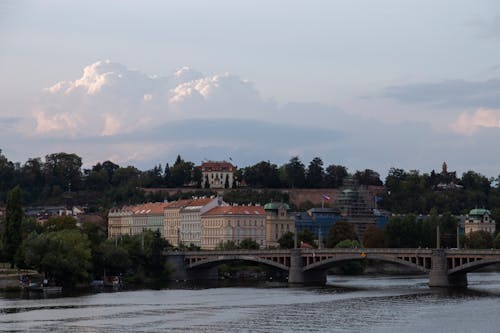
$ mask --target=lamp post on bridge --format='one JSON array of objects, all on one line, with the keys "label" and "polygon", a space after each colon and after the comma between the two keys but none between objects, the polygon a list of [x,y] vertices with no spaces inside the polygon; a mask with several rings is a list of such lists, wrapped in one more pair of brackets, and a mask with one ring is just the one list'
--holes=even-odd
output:
[{"label": "lamp post on bridge", "polygon": [[437,225],[436,234],[437,234],[436,237],[437,237],[436,242],[436,248],[439,249],[441,248],[440,243],[440,229],[439,225]]}]

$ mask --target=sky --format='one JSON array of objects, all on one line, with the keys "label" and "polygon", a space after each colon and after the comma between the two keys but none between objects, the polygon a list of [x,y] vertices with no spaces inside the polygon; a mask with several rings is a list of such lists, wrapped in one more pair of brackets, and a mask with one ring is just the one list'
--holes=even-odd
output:
[{"label": "sky", "polygon": [[144,170],[159,164],[172,163],[178,155],[197,164],[205,160],[231,160],[241,168],[264,160],[281,165],[297,155],[306,165],[318,155],[326,165],[345,165],[350,172],[370,168],[385,176],[391,167],[428,172],[441,169],[443,161],[459,175],[471,169],[492,178],[500,175],[500,5],[497,0],[389,1],[350,1],[186,0],[156,1],[108,0],[62,1],[0,0],[0,150],[12,161],[23,163],[28,159],[58,152],[75,153],[82,157],[85,168],[108,159],[122,166],[133,165]]}]

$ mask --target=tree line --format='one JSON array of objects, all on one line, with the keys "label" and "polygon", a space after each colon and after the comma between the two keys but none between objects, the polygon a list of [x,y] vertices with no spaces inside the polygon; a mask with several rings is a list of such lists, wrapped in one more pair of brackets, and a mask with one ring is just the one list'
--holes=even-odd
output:
[{"label": "tree line", "polygon": [[[460,178],[453,172],[448,171],[423,173],[417,170],[406,171],[398,168],[391,168],[383,183],[378,173],[370,169],[360,170],[350,174],[345,166],[332,164],[325,167],[321,157],[314,157],[307,166],[296,156],[280,166],[269,161],[261,161],[254,165],[238,168],[235,174],[237,188],[226,191],[228,202],[241,203],[266,203],[265,200],[271,199],[288,202],[288,197],[270,189],[291,188],[342,188],[347,177],[359,185],[368,185],[385,186],[385,190],[377,199],[380,208],[399,214],[428,214],[434,207],[440,215],[447,212],[457,215],[466,213],[474,207],[490,208],[496,221],[500,221],[500,178],[490,179],[472,170],[465,172]],[[100,162],[89,168],[82,168],[82,158],[75,154],[61,152],[47,155],[43,158],[30,158],[24,164],[11,162],[0,150],[0,205],[6,201],[7,192],[18,185],[23,189],[22,204],[29,205],[62,204],[70,197],[74,203],[89,206],[91,210],[149,201],[174,200],[192,195],[208,195],[213,194],[210,189],[202,188],[202,175],[200,167],[178,155],[173,164],[157,165],[151,169],[142,171],[133,166],[121,166],[110,161]],[[181,193],[170,196],[163,193],[145,193],[141,188],[177,188],[188,187],[192,189],[192,193]]]},{"label": "tree line", "polygon": [[[82,157],[72,153],[55,153],[42,157],[30,158],[23,164],[11,161],[0,151],[0,203],[5,202],[7,192],[18,185],[23,189],[22,203],[28,205],[64,203],[69,194],[75,203],[98,205],[105,207],[142,202],[153,199],[166,199],[147,196],[140,188],[170,188],[189,187],[196,191],[209,192],[209,189],[202,189],[202,173],[200,167],[178,155],[173,164],[166,163],[164,167],[160,164],[150,169],[142,171],[133,166],[121,166],[110,161],[100,162],[89,168],[82,168]],[[235,187],[242,186],[249,188],[339,188],[349,174],[346,167],[339,165],[330,165],[324,168],[322,158],[316,157],[306,167],[299,157],[292,157],[289,162],[279,167],[268,161],[263,161],[254,165],[237,169]],[[363,171],[357,171],[354,176],[360,184],[382,185],[379,174],[368,169]]]}]

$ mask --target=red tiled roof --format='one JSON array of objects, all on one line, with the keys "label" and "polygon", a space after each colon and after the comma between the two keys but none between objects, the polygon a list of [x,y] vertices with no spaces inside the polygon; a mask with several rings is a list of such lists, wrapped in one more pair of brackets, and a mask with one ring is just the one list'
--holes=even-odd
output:
[{"label": "red tiled roof", "polygon": [[175,201],[168,203],[168,205],[164,208],[169,209],[173,209],[182,208],[189,205],[191,201],[194,201],[191,199],[183,199]]},{"label": "red tiled roof", "polygon": [[191,200],[191,202],[186,206],[196,206],[194,207],[200,206],[204,206],[208,204],[215,199],[213,198],[198,198],[200,199],[195,199]]},{"label": "red tiled roof", "polygon": [[212,161],[208,162],[204,162],[201,164],[201,168],[202,172],[213,171],[222,171],[231,172],[235,170],[236,168],[230,163],[225,161],[219,162],[215,162]]},{"label": "red tiled roof", "polygon": [[164,208],[170,204],[168,203],[160,202],[162,203],[147,203],[145,204],[128,207],[134,214],[163,214]]},{"label": "red tiled roof", "polygon": [[260,206],[218,206],[203,214],[204,216],[221,215],[254,215],[265,216],[265,210]]}]

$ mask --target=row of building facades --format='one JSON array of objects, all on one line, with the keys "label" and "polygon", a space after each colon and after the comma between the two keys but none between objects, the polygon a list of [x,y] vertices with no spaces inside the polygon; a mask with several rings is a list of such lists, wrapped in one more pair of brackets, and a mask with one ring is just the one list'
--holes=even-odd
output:
[{"label": "row of building facades", "polygon": [[[256,205],[240,206],[227,204],[219,197],[186,199],[165,203],[150,203],[110,210],[108,217],[108,237],[113,238],[125,235],[133,235],[140,234],[146,230],[157,231],[174,247],[182,245],[188,246],[193,245],[205,250],[217,249],[218,245],[230,242],[238,244],[245,239],[251,239],[258,243],[261,248],[279,246],[278,240],[287,232],[300,232],[307,229],[315,234],[318,241],[326,236],[331,226],[340,220],[346,220],[353,224],[360,240],[367,227],[371,224],[381,227],[387,222],[387,218],[383,219],[375,214],[364,218],[342,214],[342,210],[335,208],[313,208],[305,212],[290,213],[287,203],[272,202],[262,206]],[[495,222],[491,217],[490,211],[485,209],[472,209],[469,214],[461,218],[459,224],[462,233],[468,234],[475,231],[495,232]]]},{"label": "row of building facades", "polygon": [[245,239],[251,239],[257,242],[261,248],[272,246],[278,246],[278,239],[286,232],[295,232],[293,217],[288,212],[288,205],[281,203],[273,203],[263,206],[240,206],[230,205],[224,202],[219,197],[185,199],[167,203],[150,203],[134,206],[127,206],[120,209],[112,209],[108,216],[108,237],[113,238],[125,235],[132,235],[139,234],[146,230],[157,231],[171,244],[176,247],[182,244],[188,246],[192,245],[205,249],[216,249],[219,244],[230,242],[238,244]]}]

